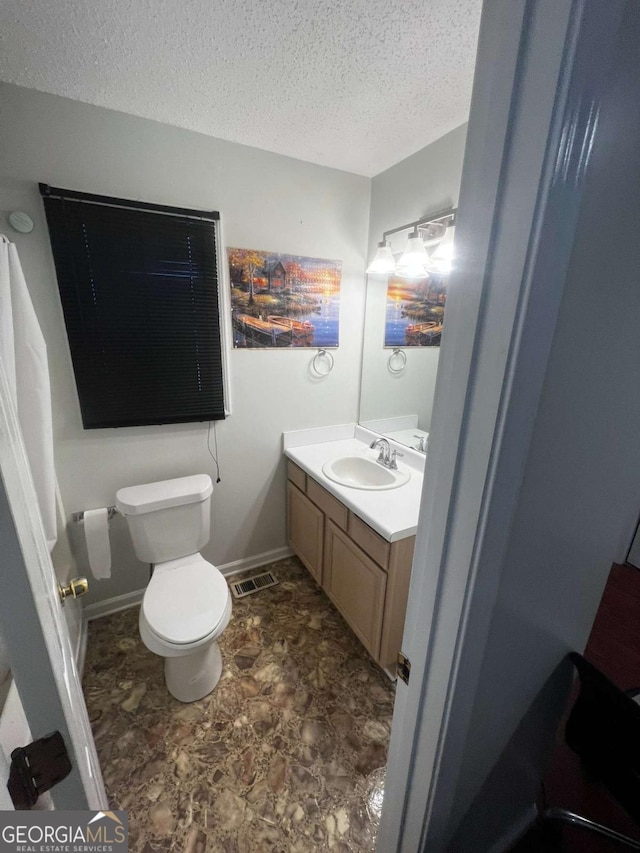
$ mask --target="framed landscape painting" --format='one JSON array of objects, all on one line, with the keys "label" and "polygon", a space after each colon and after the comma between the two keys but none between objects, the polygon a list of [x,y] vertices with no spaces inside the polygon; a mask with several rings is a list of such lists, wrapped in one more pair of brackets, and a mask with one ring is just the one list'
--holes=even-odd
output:
[{"label": "framed landscape painting", "polygon": [[339,346],[339,320],[341,273],[341,262],[251,249],[227,248],[230,276],[232,317],[234,348],[290,348],[295,347],[331,348]]},{"label": "framed landscape painting", "polygon": [[393,275],[389,277],[387,288],[384,347],[411,347],[440,346],[445,308],[448,275],[433,272],[419,280],[408,279]]}]

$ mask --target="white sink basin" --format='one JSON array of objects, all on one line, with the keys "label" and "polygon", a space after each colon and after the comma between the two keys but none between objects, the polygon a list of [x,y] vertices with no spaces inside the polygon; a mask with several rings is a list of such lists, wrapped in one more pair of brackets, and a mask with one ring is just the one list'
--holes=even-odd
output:
[{"label": "white sink basin", "polygon": [[397,488],[405,484],[410,478],[410,472],[406,470],[392,470],[386,468],[374,460],[361,456],[353,455],[351,456],[341,456],[328,461],[322,467],[323,473],[331,480],[339,484],[354,488],[369,490],[381,490]]}]

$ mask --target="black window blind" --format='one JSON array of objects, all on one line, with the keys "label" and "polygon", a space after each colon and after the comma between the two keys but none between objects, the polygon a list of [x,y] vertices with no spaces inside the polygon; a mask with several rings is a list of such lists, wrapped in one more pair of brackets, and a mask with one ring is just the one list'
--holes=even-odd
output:
[{"label": "black window blind", "polygon": [[223,381],[219,313],[215,214],[197,214],[130,202],[41,187],[47,218],[84,427],[97,428],[224,419]]}]

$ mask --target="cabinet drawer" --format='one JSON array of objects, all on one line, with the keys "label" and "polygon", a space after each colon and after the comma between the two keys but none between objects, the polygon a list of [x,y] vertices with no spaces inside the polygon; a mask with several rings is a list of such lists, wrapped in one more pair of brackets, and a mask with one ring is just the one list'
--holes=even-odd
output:
[{"label": "cabinet drawer", "polygon": [[306,475],[304,471],[288,459],[287,464],[287,478],[297,486],[302,492],[306,492]]},{"label": "cabinet drawer", "polygon": [[333,602],[374,659],[379,659],[386,588],[386,575],[349,537],[330,521],[326,523],[324,576],[323,587]]},{"label": "cabinet drawer", "polygon": [[348,532],[352,539],[373,559],[386,570],[389,564],[390,544],[382,537],[357,516],[353,513],[349,511]]},{"label": "cabinet drawer", "polygon": [[306,493],[311,500],[331,519],[340,527],[344,530],[347,530],[348,516],[348,509],[319,485],[310,477],[307,480],[307,486]]}]

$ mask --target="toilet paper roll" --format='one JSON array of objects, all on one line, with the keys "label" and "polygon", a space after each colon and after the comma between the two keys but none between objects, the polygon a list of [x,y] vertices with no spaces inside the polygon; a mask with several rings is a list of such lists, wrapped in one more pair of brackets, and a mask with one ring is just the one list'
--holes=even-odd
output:
[{"label": "toilet paper roll", "polygon": [[111,556],[109,538],[108,515],[107,507],[84,511],[84,529],[90,567],[95,579],[111,578]]}]

